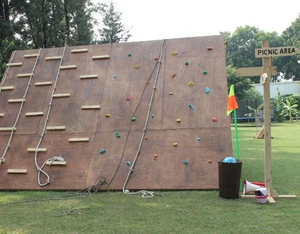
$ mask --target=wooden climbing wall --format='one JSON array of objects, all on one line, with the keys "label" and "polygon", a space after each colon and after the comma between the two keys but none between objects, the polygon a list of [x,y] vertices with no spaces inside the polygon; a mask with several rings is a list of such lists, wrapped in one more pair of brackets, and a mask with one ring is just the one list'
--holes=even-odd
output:
[{"label": "wooden climbing wall", "polygon": [[[130,176],[125,189],[158,189],[171,190],[194,189],[218,189],[218,160],[232,154],[230,119],[226,116],[227,102],[227,83],[225,67],[225,53],[222,36],[203,37],[111,44],[19,51],[12,54],[10,62],[1,82],[0,105],[0,189],[69,190],[80,190],[92,185],[100,177],[105,177],[112,190],[121,190],[129,172]],[[51,165],[42,165],[54,157],[61,157],[64,161],[56,161]]]}]

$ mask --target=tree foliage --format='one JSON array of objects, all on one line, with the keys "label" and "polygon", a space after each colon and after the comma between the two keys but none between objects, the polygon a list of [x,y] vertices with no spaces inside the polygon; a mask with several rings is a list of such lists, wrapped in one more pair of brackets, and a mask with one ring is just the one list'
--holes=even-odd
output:
[{"label": "tree foliage", "polygon": [[8,62],[9,58],[10,55],[14,48],[14,42],[12,41],[7,40],[9,39],[5,39],[1,41],[0,46],[0,80],[1,80],[6,67],[6,63]]}]

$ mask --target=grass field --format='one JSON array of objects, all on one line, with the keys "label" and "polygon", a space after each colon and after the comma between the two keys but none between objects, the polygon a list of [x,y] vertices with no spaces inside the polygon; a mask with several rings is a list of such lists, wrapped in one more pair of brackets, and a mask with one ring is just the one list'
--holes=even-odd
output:
[{"label": "grass field", "polygon": [[[291,194],[296,195],[298,199],[276,199],[276,204],[258,204],[255,199],[224,199],[219,197],[218,191],[176,191],[170,192],[156,191],[154,197],[146,199],[136,195],[128,195],[118,192],[95,193],[91,197],[86,194],[59,192],[42,192],[32,191],[0,192],[0,233],[40,233],[44,234],[65,233],[223,233],[300,233],[299,220],[300,173],[298,172],[300,164],[300,121],[293,124],[285,123],[276,123],[272,125],[272,149],[273,187],[280,194]],[[264,140],[253,140],[256,133],[256,127],[239,127],[239,133],[241,156],[243,162],[242,177],[254,181],[262,181],[264,177]],[[233,136],[233,145],[235,153],[235,140]],[[234,129],[232,131],[234,137]]]}]

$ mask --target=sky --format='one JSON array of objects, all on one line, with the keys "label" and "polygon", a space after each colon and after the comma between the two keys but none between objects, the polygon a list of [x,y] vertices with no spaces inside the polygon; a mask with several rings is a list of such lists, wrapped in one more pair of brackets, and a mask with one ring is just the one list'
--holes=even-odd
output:
[{"label": "sky", "polygon": [[[132,36],[128,41],[143,41],[178,38],[205,36],[218,35],[222,32],[226,31],[233,33],[237,27],[248,25],[253,26],[267,32],[271,32],[276,31],[279,35],[297,19],[300,15],[300,0],[286,0],[284,1],[274,0],[177,0],[112,0],[118,11],[122,13],[122,22],[126,29],[130,29]],[[94,0],[94,2],[109,3],[111,0]]]}]

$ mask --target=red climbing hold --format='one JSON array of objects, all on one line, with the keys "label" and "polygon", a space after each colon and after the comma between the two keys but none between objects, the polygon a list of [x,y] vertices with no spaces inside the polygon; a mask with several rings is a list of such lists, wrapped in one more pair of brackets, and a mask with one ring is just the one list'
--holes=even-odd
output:
[{"label": "red climbing hold", "polygon": [[130,101],[130,98],[128,97],[127,96],[126,101]]},{"label": "red climbing hold", "polygon": [[212,160],[208,160],[208,163],[212,163]]},{"label": "red climbing hold", "polygon": [[206,49],[211,50],[212,50],[212,47],[209,47]]},{"label": "red climbing hold", "polygon": [[159,58],[158,57],[154,57],[154,60],[158,60]]},{"label": "red climbing hold", "polygon": [[176,77],[176,73],[173,73],[172,76],[172,78],[175,78]]},{"label": "red climbing hold", "polygon": [[213,122],[217,122],[217,118],[215,117],[213,117],[212,120]]},{"label": "red climbing hold", "polygon": [[143,138],[146,140],[149,138],[147,137]]},{"label": "red climbing hold", "polygon": [[150,82],[149,80],[147,83],[148,85],[152,83]]},{"label": "red climbing hold", "polygon": [[157,155],[154,155],[153,158],[155,161],[157,159]]}]

